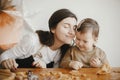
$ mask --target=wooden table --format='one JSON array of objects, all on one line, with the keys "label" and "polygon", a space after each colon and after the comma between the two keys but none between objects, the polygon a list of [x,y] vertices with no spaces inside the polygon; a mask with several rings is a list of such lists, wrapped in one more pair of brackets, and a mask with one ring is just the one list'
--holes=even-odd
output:
[{"label": "wooden table", "polygon": [[[19,69],[17,69],[17,71],[15,73],[17,73],[17,72],[28,72],[28,71],[32,71],[34,75],[34,74],[37,75],[39,77],[39,80],[70,80],[71,79],[71,80],[120,80],[120,67],[114,67],[114,68],[112,68],[111,73],[109,73],[104,75],[98,75],[97,72],[99,70],[99,68],[82,68],[77,71],[74,70],[70,70],[70,69],[62,69],[62,68],[48,68],[48,69],[38,69],[38,68],[33,68],[33,69],[32,68],[19,68]],[[2,72],[6,71],[4,69],[0,69],[0,80],[8,80],[9,79],[10,80],[10,78],[7,78],[11,76],[8,76],[6,77],[6,76],[4,76],[2,75]],[[57,79],[56,77],[61,77],[61,79],[60,78]],[[62,78],[62,77],[66,77],[66,78]],[[71,72],[74,72],[71,74]],[[67,76],[70,76],[67,78]],[[72,77],[72,78],[69,77]],[[62,75],[62,77],[61,76]],[[75,77],[77,77],[75,78]],[[12,80],[12,79],[11,79]],[[15,79],[14,79],[15,80]]]}]

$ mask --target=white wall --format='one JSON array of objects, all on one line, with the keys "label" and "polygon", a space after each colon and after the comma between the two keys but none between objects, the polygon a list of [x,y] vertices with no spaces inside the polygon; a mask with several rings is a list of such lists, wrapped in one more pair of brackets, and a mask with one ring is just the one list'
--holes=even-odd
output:
[{"label": "white wall", "polygon": [[37,29],[49,30],[48,27],[48,20],[51,14],[58,9],[63,8],[67,8],[74,12],[77,16],[80,22],[83,18],[85,18],[89,17],[95,19],[99,23],[100,27],[100,34],[99,38],[98,43],[97,45],[105,51],[107,55],[109,61],[112,67],[113,66],[120,66],[120,47],[119,49],[120,41],[120,30],[120,0],[23,0],[23,10],[25,18],[25,19],[31,27],[30,31],[31,30],[35,31]]}]

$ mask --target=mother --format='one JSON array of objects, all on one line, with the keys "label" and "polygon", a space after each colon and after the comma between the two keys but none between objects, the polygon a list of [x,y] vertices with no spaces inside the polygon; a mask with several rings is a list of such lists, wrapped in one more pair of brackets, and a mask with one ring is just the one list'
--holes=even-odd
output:
[{"label": "mother", "polygon": [[[5,68],[12,69],[16,69],[18,67],[22,68],[33,67],[38,67],[45,68],[47,64],[47,68],[58,67],[61,59],[67,49],[69,45],[67,44],[71,44],[74,37],[75,37],[75,33],[74,30],[76,26],[77,22],[77,18],[76,18],[75,14],[73,14],[70,10],[66,9],[60,9],[53,13],[49,20],[49,27],[50,31],[42,31],[40,30],[35,33],[28,35],[24,37],[23,38],[16,46],[4,52],[0,57],[0,61],[1,65]],[[20,60],[21,59],[23,60]]]}]

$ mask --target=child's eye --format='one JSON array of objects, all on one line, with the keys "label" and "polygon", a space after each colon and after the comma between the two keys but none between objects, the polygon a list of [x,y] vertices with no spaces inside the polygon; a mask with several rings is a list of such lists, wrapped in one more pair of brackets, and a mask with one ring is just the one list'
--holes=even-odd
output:
[{"label": "child's eye", "polygon": [[76,38],[77,41],[80,41],[80,39]]},{"label": "child's eye", "polygon": [[84,41],[84,43],[87,43],[89,41]]}]

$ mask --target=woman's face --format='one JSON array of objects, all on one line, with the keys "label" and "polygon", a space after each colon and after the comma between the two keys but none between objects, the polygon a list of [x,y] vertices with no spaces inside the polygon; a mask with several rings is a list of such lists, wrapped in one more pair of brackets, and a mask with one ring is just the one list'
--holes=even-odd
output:
[{"label": "woman's face", "polygon": [[62,21],[58,23],[56,28],[51,31],[54,33],[55,40],[59,43],[66,44],[71,44],[73,39],[75,36],[75,30],[74,32],[75,28],[75,27],[77,23],[76,19],[71,17],[69,17],[62,20]]}]

